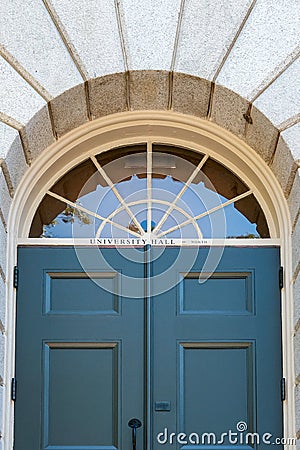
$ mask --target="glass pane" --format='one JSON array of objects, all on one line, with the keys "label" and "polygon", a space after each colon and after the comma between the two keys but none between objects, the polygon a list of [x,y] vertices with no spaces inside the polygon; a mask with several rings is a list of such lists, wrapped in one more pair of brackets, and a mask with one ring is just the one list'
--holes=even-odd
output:
[{"label": "glass pane", "polygon": [[175,182],[177,180],[183,183],[187,181],[193,173],[203,158],[203,154],[193,152],[189,150],[179,147],[168,146],[159,144],[153,144],[153,177],[163,179],[167,176],[171,176]]},{"label": "glass pane", "polygon": [[[270,237],[268,225],[264,214],[257,200],[254,195],[245,198],[239,201],[234,204],[236,209],[240,212],[240,217],[245,216],[252,225],[253,229],[255,226],[257,236],[254,237],[259,237],[266,238]],[[251,230],[249,229],[248,233],[236,233],[235,237],[245,237],[243,234],[250,234],[250,236],[245,236],[250,238],[251,236]]]},{"label": "glass pane", "polygon": [[174,155],[182,159],[187,161],[191,164],[196,167],[200,162],[204,156],[204,154],[196,152],[186,148],[182,147],[162,144],[156,144],[158,143],[154,144],[153,143],[152,149],[153,153],[157,152],[160,153],[164,153],[170,155]]},{"label": "glass pane", "polygon": [[226,238],[257,238],[261,235],[258,233],[256,224],[251,223],[244,215],[239,212],[234,204],[226,206],[224,210],[226,219],[227,229],[227,233]]},{"label": "glass pane", "polygon": [[[213,185],[213,189],[222,196],[227,199],[231,199],[245,192],[249,189],[236,175],[219,163],[209,158],[203,167],[201,177],[204,182],[205,186],[210,190]],[[194,181],[198,183],[200,180],[200,176],[199,179]],[[206,176],[203,179],[203,173]]]},{"label": "glass pane", "polygon": [[[30,233],[30,237],[61,238],[73,237],[73,226],[75,225],[81,228],[84,235],[84,229],[91,231],[90,230],[94,223],[95,219],[90,215],[75,208],[71,207],[64,203],[46,194],[40,205],[32,223]],[[89,238],[89,235],[84,236]]]},{"label": "glass pane", "polygon": [[71,170],[62,177],[51,189],[51,191],[73,202],[78,199],[79,194],[81,193],[83,188],[85,187],[85,191],[83,195],[88,193],[88,189],[91,192],[96,188],[97,184],[101,185],[105,187],[107,184],[103,179],[97,172],[97,170],[91,160],[87,160],[82,163]]},{"label": "glass pane", "polygon": [[[92,236],[103,237],[125,238],[131,236],[128,229],[131,222],[132,221],[128,213],[123,208],[111,219],[111,223],[101,222],[100,224],[100,228],[97,228],[96,233]],[[125,229],[120,228],[115,226],[114,223],[117,224],[122,225]]]},{"label": "glass pane", "polygon": [[104,168],[106,173],[114,184],[123,181],[130,180],[133,175],[137,175],[138,178],[145,178],[147,169],[146,160],[147,162],[146,155],[147,148],[146,144],[142,144],[136,145],[122,147],[104,152],[96,156],[96,158],[100,165]]}]

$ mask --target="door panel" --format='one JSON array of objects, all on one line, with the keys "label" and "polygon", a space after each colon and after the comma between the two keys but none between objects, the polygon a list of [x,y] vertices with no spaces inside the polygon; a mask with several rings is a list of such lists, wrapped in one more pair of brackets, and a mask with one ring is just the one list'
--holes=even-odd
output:
[{"label": "door panel", "polygon": [[[69,315],[74,314],[90,314],[118,314],[120,307],[119,297],[120,295],[119,286],[120,282],[118,273],[114,272],[87,274],[80,272],[46,272],[45,312],[47,314],[65,314]],[[91,281],[90,276],[101,283],[101,286]],[[79,291],[85,295],[78,295]]]},{"label": "door panel", "polygon": [[[253,409],[252,400],[254,396],[253,387],[253,366],[252,343],[237,343],[233,342],[215,343],[179,343],[179,371],[180,375],[178,387],[182,411],[180,428],[185,430],[189,433],[199,429],[199,420],[201,416],[201,428],[205,431],[213,431],[220,434],[224,431],[232,428],[232,416],[229,412],[229,406],[237,418],[236,425],[240,417],[253,426],[251,418]],[[202,413],[205,407],[205,414]],[[194,376],[199,373],[199,377]]]},{"label": "door panel", "polygon": [[[120,273],[133,274],[137,292],[143,292],[144,272],[142,251],[135,255],[135,262],[123,251],[121,256],[116,249],[104,249],[103,254],[108,263],[99,268],[99,261],[93,260],[93,252],[90,253],[89,265],[85,268],[93,279],[89,278],[79,263],[74,249],[19,248],[20,286],[17,301],[17,328],[16,377],[18,381],[18,396],[16,404],[15,429],[15,450],[47,449],[58,450],[80,450],[129,449],[131,444],[131,434],[127,424],[132,417],[139,417],[143,422],[144,402],[144,301],[125,297]],[[139,445],[143,440],[143,428],[138,435]],[[118,273],[111,268],[118,268]]]},{"label": "door panel", "polygon": [[[189,273],[182,273],[176,269],[168,271],[168,277],[173,277],[173,288],[153,298],[153,404],[159,400],[170,402],[172,408],[167,412],[153,411],[153,438],[167,429],[169,436],[163,448],[177,448],[174,435],[170,440],[170,433],[185,433],[189,437],[192,432],[200,435],[200,443],[192,448],[202,448],[218,442],[229,445],[228,435],[222,440],[222,432],[237,432],[237,424],[242,421],[247,424],[248,432],[271,433],[276,437],[282,437],[282,408],[280,395],[281,365],[281,346],[280,295],[278,282],[279,264],[279,250],[275,248],[224,248],[221,261],[212,277],[204,281],[200,272],[208,253],[206,249],[201,248]],[[166,257],[170,262],[174,259],[172,247],[160,255],[153,249],[152,277],[154,281],[166,268]],[[181,261],[191,261],[191,249],[181,248]],[[161,442],[166,439],[163,433],[154,448],[162,448]],[[201,437],[203,433],[214,433],[217,437],[215,443],[212,436]],[[242,442],[242,448],[249,447],[249,443]],[[177,444],[178,448],[186,446]],[[261,442],[259,448],[265,446]]]},{"label": "door panel", "polygon": [[[47,343],[44,347],[44,404],[43,419],[45,446],[60,448],[66,446],[81,446],[85,448],[102,442],[106,446],[112,445],[118,448],[118,423],[115,417],[115,412],[119,410],[118,391],[118,386],[120,382],[119,372],[119,351],[117,343],[97,344],[93,346],[87,343],[70,343],[63,345],[59,343]],[[97,428],[94,422],[90,418],[97,418]],[[103,414],[103,405],[105,405],[105,414]],[[83,410],[85,420],[83,420]]]},{"label": "door panel", "polygon": [[182,274],[179,293],[179,314],[239,314],[237,315],[253,313],[252,292],[253,274],[250,272],[246,273],[240,272],[221,272],[215,273],[203,283],[199,293],[199,280],[201,276],[201,272],[194,272],[186,274]]}]

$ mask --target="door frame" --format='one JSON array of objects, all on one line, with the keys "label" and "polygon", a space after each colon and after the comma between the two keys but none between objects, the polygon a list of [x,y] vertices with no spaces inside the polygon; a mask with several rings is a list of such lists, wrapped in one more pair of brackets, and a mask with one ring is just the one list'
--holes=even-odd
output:
[{"label": "door frame", "polygon": [[[280,246],[281,260],[285,273],[282,294],[282,343],[283,375],[287,381],[287,399],[283,404],[284,437],[290,438],[295,436],[294,364],[293,339],[293,316],[291,230],[290,216],[286,200],[279,184],[271,170],[255,151],[244,142],[229,132],[209,121],[173,112],[149,111],[120,113],[92,121],[67,134],[53,144],[37,158],[20,183],[13,200],[8,221],[7,273],[11,275],[7,279],[7,317],[5,381],[4,405],[3,450],[13,450],[14,406],[10,396],[10,380],[14,377],[15,363],[15,305],[16,295],[11,274],[17,262],[17,246],[22,243],[33,244],[32,239],[27,238],[31,221],[44,192],[64,173],[92,154],[124,145],[150,141],[182,146],[200,152],[204,150],[235,173],[251,187],[255,187],[257,198],[263,209],[269,225],[272,243]],[[224,245],[247,245],[251,246],[266,245],[268,240],[262,238],[261,243],[257,240],[244,242],[225,241]],[[295,448],[290,444],[286,444],[284,448]],[[45,245],[52,245],[43,240]]]}]

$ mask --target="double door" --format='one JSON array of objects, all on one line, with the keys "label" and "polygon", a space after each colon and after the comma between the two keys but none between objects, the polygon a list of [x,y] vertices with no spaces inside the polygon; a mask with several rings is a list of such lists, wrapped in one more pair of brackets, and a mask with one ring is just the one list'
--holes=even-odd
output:
[{"label": "double door", "polygon": [[143,424],[136,431],[136,450],[211,448],[220,444],[228,448],[262,448],[267,446],[265,434],[270,434],[269,441],[282,436],[282,408],[280,392],[281,372],[281,334],[278,248],[225,248],[219,265],[211,276],[201,272],[210,249],[172,248],[87,248],[76,250],[70,247],[22,247],[18,252],[19,284],[17,299],[17,328],[16,361],[17,396],[15,407],[15,450],[131,450],[133,446],[133,430],[127,424],[134,417]]}]

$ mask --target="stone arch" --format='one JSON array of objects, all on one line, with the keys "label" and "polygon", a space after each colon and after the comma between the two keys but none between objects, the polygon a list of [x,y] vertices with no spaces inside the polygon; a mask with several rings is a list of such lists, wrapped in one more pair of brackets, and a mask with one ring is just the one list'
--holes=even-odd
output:
[{"label": "stone arch", "polygon": [[[6,239],[9,212],[13,197],[24,174],[35,161],[55,142],[67,138],[79,127],[102,117],[118,114],[129,114],[139,111],[169,111],[212,122],[221,129],[228,131],[243,141],[255,151],[262,166],[267,165],[276,177],[289,207],[290,215],[288,219],[293,236],[286,236],[288,241],[291,237],[295,242],[299,242],[299,202],[300,184],[297,172],[299,161],[295,160],[292,153],[276,128],[262,113],[234,92],[203,79],[184,74],[161,71],[137,71],[110,75],[90,80],[69,90],[52,100],[29,121],[11,147],[6,159],[2,161],[1,214],[0,232],[2,244],[0,259],[1,275],[4,281],[8,280]],[[293,245],[292,279],[288,283],[299,282],[299,257],[297,245]],[[295,308],[299,308],[297,300],[297,290],[295,290]]]},{"label": "stone arch", "polygon": [[[277,129],[259,110],[251,105],[248,101],[232,91],[222,86],[200,78],[182,73],[177,73],[162,71],[133,71],[124,73],[119,73],[93,79],[72,88],[52,100],[34,116],[19,133],[8,153],[6,158],[1,161],[3,176],[6,185],[2,187],[3,197],[1,203],[2,219],[6,225],[10,202],[19,182],[29,165],[51,144],[84,123],[111,114],[143,110],[153,110],[172,111],[190,115],[211,121],[229,131],[243,140],[268,164],[278,180],[291,207],[291,219],[293,224],[298,213],[290,195],[294,185],[294,191],[300,188],[299,180],[296,176],[300,160],[295,160],[293,154]],[[11,194],[5,199],[7,193]]]}]

